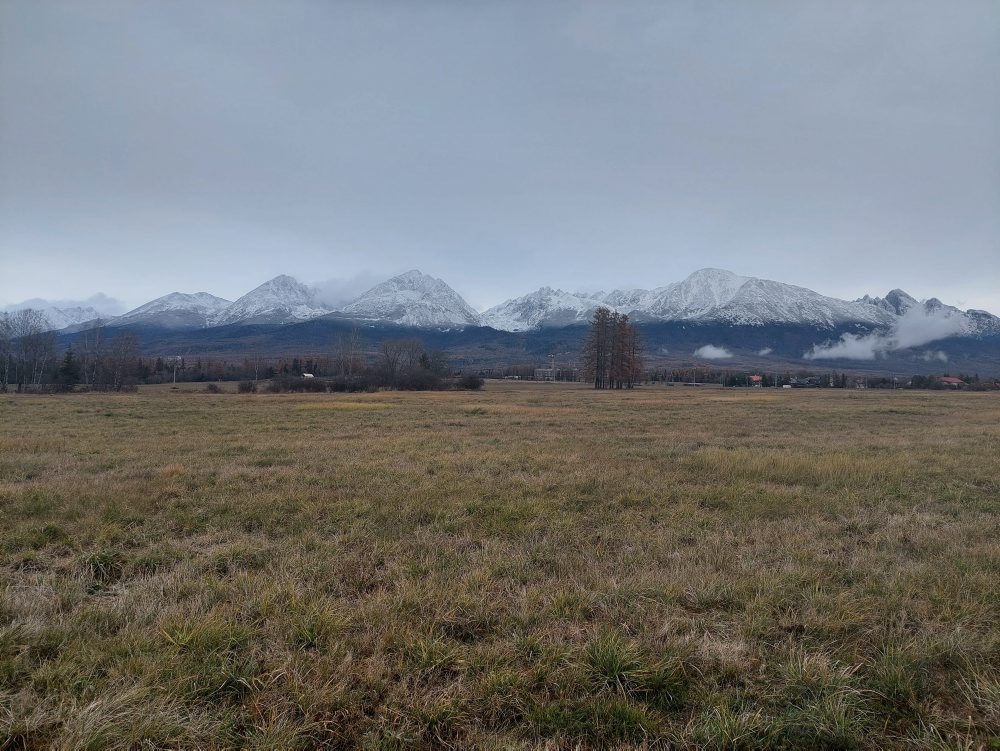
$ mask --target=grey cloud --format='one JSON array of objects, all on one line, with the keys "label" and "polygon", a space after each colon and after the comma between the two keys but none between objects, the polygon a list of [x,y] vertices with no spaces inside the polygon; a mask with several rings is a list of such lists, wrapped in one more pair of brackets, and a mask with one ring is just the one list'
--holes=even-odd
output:
[{"label": "grey cloud", "polygon": [[347,278],[334,278],[315,283],[311,285],[317,292],[317,300],[334,309],[338,309],[348,304],[377,284],[384,281],[384,277],[366,272]]},{"label": "grey cloud", "polygon": [[346,278],[415,267],[446,280],[481,308],[546,284],[568,289],[658,286],[708,265],[793,283],[846,299],[902,286],[920,297],[963,298],[970,306],[1000,311],[1000,127],[1000,7],[992,0],[939,3],[908,0],[729,2],[456,2],[385,3],[246,0],[127,2],[116,0],[8,0],[0,4],[0,303],[28,297],[79,297],[101,288],[133,305],[168,292],[205,290],[232,299],[279,272],[305,279]]},{"label": "grey cloud", "polygon": [[50,300],[39,298],[33,298],[10,304],[4,307],[4,310],[11,311],[29,308],[42,309],[52,307],[57,308],[90,307],[103,314],[110,316],[119,315],[126,311],[126,307],[121,301],[102,293],[97,293],[85,299],[62,299]]}]

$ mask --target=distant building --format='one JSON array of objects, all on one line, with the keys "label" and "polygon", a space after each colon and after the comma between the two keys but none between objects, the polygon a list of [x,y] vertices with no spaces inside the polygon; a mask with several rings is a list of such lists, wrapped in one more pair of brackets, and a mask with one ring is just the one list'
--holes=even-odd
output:
[{"label": "distant building", "polygon": [[763,381],[763,375],[750,375],[749,378],[749,382],[751,387],[762,387]]},{"label": "distant building", "polygon": [[939,382],[945,386],[950,388],[954,388],[958,389],[968,385],[968,384],[961,379],[956,377],[944,376],[939,379]]},{"label": "distant building", "polygon": [[538,381],[578,381],[578,370],[574,368],[534,368],[533,380]]}]

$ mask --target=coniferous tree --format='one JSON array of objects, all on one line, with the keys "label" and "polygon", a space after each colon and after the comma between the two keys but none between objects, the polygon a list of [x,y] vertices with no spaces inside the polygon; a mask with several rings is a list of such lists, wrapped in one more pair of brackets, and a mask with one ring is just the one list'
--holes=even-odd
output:
[{"label": "coniferous tree", "polygon": [[65,386],[72,386],[80,382],[81,378],[81,367],[79,359],[75,355],[72,348],[68,348],[60,365],[58,372],[58,379],[59,383]]},{"label": "coniferous tree", "polygon": [[584,373],[597,389],[612,388],[632,388],[641,376],[642,367],[641,348],[638,331],[627,315],[614,312],[603,306],[595,311],[583,349]]}]

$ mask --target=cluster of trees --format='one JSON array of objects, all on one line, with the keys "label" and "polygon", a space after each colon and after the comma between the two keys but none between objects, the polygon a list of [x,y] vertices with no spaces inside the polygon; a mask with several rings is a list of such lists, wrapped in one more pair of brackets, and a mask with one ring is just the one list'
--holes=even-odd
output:
[{"label": "cluster of trees", "polygon": [[643,373],[642,349],[638,329],[629,319],[628,314],[621,314],[601,306],[595,312],[583,348],[583,370],[588,380],[592,380],[596,389],[613,389],[631,388],[642,379]]},{"label": "cluster of trees", "polygon": [[19,392],[27,386],[38,386],[44,382],[54,363],[56,338],[54,332],[48,331],[48,321],[41,312],[30,308],[0,315],[0,391],[5,391],[11,386],[15,386]]},{"label": "cluster of trees", "polygon": [[[383,388],[406,390],[439,390],[453,387],[479,389],[484,381],[476,374],[464,374],[456,379],[443,352],[428,350],[420,340],[414,338],[386,340],[380,344],[376,357],[370,360],[363,357],[360,341],[347,338],[338,341],[330,375],[314,372],[310,378],[297,373],[277,373],[268,386],[268,390],[276,392],[287,391],[307,392],[334,391],[371,391]],[[248,392],[254,390],[251,381],[241,387],[241,391]]]},{"label": "cluster of trees", "polygon": [[[757,375],[761,377],[760,385],[767,388],[785,385],[807,385],[824,388],[843,388],[852,389],[859,386],[878,389],[906,388],[911,389],[949,389],[954,387],[942,382],[938,375],[914,375],[910,377],[899,376],[861,375],[836,371],[820,373],[808,370],[786,371],[782,373],[744,370],[698,368],[657,368],[646,372],[646,380],[653,382],[712,384],[737,387],[753,385],[752,376]],[[992,390],[1000,388],[1000,382],[996,379],[981,379],[978,374],[958,374],[969,390]]]},{"label": "cluster of trees", "polygon": [[[985,391],[1000,390],[1000,379],[994,378],[980,378],[979,373],[969,374],[958,373],[957,377],[965,383],[964,389],[978,391]],[[914,375],[907,384],[907,388],[938,390],[955,388],[941,381],[939,376],[929,375]],[[944,377],[950,375],[945,372]]]},{"label": "cluster of trees", "polygon": [[450,374],[450,366],[443,352],[426,350],[423,344],[419,339],[408,338],[383,341],[380,346],[378,357],[373,367],[374,375],[381,387],[406,390],[434,390],[447,387],[445,380]]},{"label": "cluster of trees", "polygon": [[[492,367],[482,367],[477,369],[479,375],[491,378],[503,379],[508,378],[522,380],[534,380],[536,376],[536,371],[550,369],[554,363],[538,360],[534,362]],[[560,363],[554,366],[555,373],[554,378],[547,378],[547,380],[567,381],[578,381],[579,372],[574,363],[567,365]]]},{"label": "cluster of trees", "polygon": [[57,334],[49,329],[49,322],[41,311],[26,309],[0,315],[0,392],[13,387],[18,391],[69,389],[79,384],[96,389],[120,390],[137,383],[149,375],[149,369],[138,356],[139,346],[138,339],[131,331],[122,330],[110,338],[101,324],[81,333],[75,348],[69,347],[60,358],[56,352]]}]

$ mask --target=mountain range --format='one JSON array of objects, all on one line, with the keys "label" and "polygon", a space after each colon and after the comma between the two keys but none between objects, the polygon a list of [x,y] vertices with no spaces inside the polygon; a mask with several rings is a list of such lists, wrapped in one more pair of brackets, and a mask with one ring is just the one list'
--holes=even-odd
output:
[{"label": "mountain range", "polygon": [[[286,274],[273,278],[232,302],[205,292],[166,294],[122,315],[104,320],[108,326],[140,328],[160,332],[190,332],[255,327],[285,327],[312,321],[441,332],[475,330],[531,334],[581,327],[601,305],[627,314],[650,331],[670,331],[672,340],[697,335],[749,346],[751,342],[764,342],[761,352],[783,341],[788,348],[800,347],[799,358],[848,356],[875,357],[881,351],[920,346],[946,338],[982,339],[1000,337],[1000,318],[983,310],[961,310],[933,298],[921,302],[898,288],[881,297],[866,296],[852,301],[829,297],[799,286],[708,268],[696,271],[683,280],[650,289],[618,289],[607,292],[568,292],[546,286],[478,313],[446,282],[415,270],[387,279],[338,309],[323,303],[316,291]],[[45,309],[53,328],[66,333],[89,326],[97,316],[92,308]]]}]

